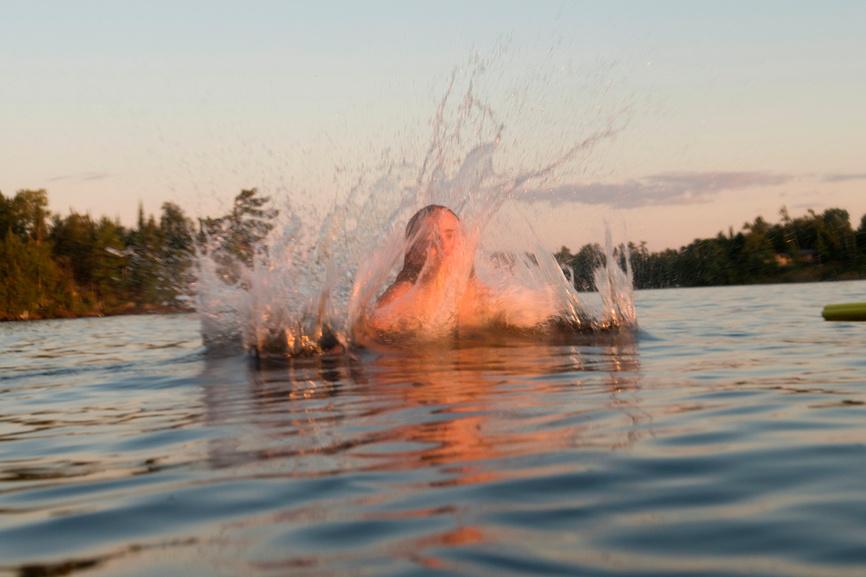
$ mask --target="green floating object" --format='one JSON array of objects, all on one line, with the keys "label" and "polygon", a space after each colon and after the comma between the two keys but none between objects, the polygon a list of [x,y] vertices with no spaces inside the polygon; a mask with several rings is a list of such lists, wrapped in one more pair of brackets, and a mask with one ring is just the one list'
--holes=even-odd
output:
[{"label": "green floating object", "polygon": [[858,302],[856,303],[851,303],[829,304],[825,306],[822,312],[823,318],[828,321],[866,321],[866,302]]}]

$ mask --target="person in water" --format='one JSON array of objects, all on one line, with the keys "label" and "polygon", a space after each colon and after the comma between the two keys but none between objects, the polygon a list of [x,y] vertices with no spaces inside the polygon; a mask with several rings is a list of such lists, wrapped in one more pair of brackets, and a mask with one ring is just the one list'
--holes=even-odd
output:
[{"label": "person in water", "polygon": [[380,333],[400,333],[408,331],[423,331],[443,322],[451,328],[461,329],[482,324],[488,292],[475,276],[473,267],[474,245],[467,237],[459,218],[452,210],[444,206],[432,204],[421,209],[412,216],[406,227],[403,265],[393,284],[380,296],[367,320],[368,327]]}]

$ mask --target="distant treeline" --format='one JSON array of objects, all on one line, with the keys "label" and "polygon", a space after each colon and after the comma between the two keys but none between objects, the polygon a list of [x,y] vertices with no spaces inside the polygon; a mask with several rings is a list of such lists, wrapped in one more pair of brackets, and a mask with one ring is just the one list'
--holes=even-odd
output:
[{"label": "distant treeline", "polygon": [[[781,222],[772,225],[759,216],[736,233],[731,228],[710,239],[697,239],[678,250],[668,249],[661,252],[649,252],[645,243],[620,245],[613,253],[623,266],[629,253],[636,288],[657,288],[835,280],[866,278],[866,214],[862,217],[857,229],[853,229],[847,210],[832,207],[819,214],[811,210],[804,216],[792,219],[784,206],[780,211]],[[555,255],[560,264],[574,272],[574,284],[580,290],[593,290],[592,271],[596,263],[605,261],[604,252],[598,244],[587,244],[574,255],[565,245]]]},{"label": "distant treeline", "polygon": [[[97,219],[74,211],[65,216],[49,213],[46,190],[23,190],[8,198],[0,194],[0,320],[12,320],[190,310],[196,253],[209,252],[219,267],[218,273],[228,282],[238,281],[238,263],[251,264],[257,250],[264,250],[260,242],[271,229],[278,212],[269,206],[270,199],[249,188],[238,193],[228,215],[192,221],[176,203],[164,202],[158,218],[139,209],[137,224],[130,229],[106,217]],[[637,289],[866,278],[866,214],[855,231],[845,210],[834,208],[792,219],[783,207],[779,224],[770,224],[759,217],[734,234],[733,229],[709,239],[698,239],[683,248],[650,253],[643,242],[615,248],[614,255],[623,266],[629,253]],[[580,290],[593,289],[592,270],[606,258],[599,244],[588,244],[574,254],[565,246],[555,256],[561,265],[573,272],[575,286]]]},{"label": "distant treeline", "polygon": [[128,228],[106,217],[95,219],[88,214],[73,212],[66,216],[50,215],[46,190],[23,190],[8,198],[0,194],[0,320],[15,320],[133,313],[182,311],[190,308],[190,294],[196,250],[216,250],[224,257],[250,263],[257,242],[267,234],[276,211],[265,206],[270,199],[257,195],[256,189],[242,190],[235,199],[231,212],[221,217],[192,220],[174,203],[164,202],[158,219],[153,215],[146,216],[140,206],[136,227]]}]

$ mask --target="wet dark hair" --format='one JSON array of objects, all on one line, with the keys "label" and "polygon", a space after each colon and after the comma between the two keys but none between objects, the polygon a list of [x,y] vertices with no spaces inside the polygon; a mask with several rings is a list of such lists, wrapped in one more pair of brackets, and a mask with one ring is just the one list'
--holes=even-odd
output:
[{"label": "wet dark hair", "polygon": [[446,206],[431,204],[420,209],[411,217],[406,226],[405,234],[407,245],[404,255],[403,266],[394,283],[406,282],[415,283],[426,262],[427,249],[433,240],[432,232],[429,228],[425,230],[423,226],[429,218],[445,210],[459,220],[457,214]]}]

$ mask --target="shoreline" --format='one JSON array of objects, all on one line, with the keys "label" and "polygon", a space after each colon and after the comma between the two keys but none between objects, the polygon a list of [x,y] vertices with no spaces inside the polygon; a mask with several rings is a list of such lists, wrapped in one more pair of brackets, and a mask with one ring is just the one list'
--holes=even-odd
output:
[{"label": "shoreline", "polygon": [[[86,313],[57,315],[53,316],[29,316],[25,318],[0,318],[0,323],[24,323],[36,321],[55,320],[65,320],[121,316],[156,315],[191,314],[196,313],[195,308],[159,305],[147,305],[137,307],[106,311],[90,311]],[[803,279],[795,278],[769,279],[748,283],[716,285],[672,285],[660,287],[650,287],[634,288],[635,291],[650,291],[676,289],[758,286],[805,284],[821,284],[825,283],[866,281],[866,276],[860,273],[842,274],[839,278],[829,279]],[[598,291],[578,291],[579,294],[591,294]]]},{"label": "shoreline", "polygon": [[33,316],[27,315],[26,318],[0,318],[0,323],[25,323],[37,321],[56,320],[66,320],[122,316],[157,315],[188,314],[195,313],[195,309],[189,308],[154,305],[140,306],[142,307],[129,308],[107,311],[90,311],[83,313],[70,313],[66,314],[42,316],[38,315]]}]

